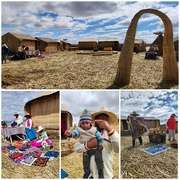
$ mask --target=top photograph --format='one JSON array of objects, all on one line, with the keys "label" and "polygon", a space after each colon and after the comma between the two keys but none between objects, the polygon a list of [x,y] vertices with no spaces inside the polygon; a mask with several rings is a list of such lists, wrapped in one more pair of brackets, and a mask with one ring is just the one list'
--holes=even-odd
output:
[{"label": "top photograph", "polygon": [[1,89],[179,89],[179,1],[124,1],[66,1],[2,1],[1,4],[1,43],[2,48],[1,55],[2,60],[1,65]]}]

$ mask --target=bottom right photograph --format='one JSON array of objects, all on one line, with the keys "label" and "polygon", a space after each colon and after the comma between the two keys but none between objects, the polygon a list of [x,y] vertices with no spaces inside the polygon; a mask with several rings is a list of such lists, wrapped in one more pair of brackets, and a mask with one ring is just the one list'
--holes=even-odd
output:
[{"label": "bottom right photograph", "polygon": [[166,179],[178,179],[178,91],[161,90],[143,91],[121,91],[121,123],[121,147],[121,178],[128,179],[138,178],[143,179],[157,179],[161,178]]}]

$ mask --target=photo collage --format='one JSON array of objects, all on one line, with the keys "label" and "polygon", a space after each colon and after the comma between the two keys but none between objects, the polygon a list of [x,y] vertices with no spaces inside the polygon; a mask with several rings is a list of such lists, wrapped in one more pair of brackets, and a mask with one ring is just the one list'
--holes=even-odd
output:
[{"label": "photo collage", "polygon": [[178,131],[179,55],[179,1],[35,1],[6,1],[2,0],[1,5],[1,97],[1,179],[178,179]]}]

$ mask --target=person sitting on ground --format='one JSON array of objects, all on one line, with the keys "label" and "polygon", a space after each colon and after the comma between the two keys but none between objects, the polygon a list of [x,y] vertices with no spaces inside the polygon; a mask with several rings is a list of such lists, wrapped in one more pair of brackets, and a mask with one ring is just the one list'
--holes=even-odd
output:
[{"label": "person sitting on ground", "polygon": [[47,134],[45,130],[42,126],[39,126],[37,132],[36,130],[37,134],[37,139],[34,141],[30,142],[30,145],[33,146],[38,147],[42,147],[46,149],[49,149],[52,145],[52,141],[49,139]]},{"label": "person sitting on ground", "polygon": [[[78,141],[84,145],[87,151],[83,153],[83,158],[84,174],[83,178],[85,179],[89,178],[90,174],[91,174],[90,167],[90,160],[92,155],[96,156],[95,157],[96,165],[97,165],[99,178],[104,178],[103,165],[102,153],[103,147],[103,139],[99,131],[97,131],[97,128],[92,126],[92,118],[89,112],[85,109],[80,117],[79,126],[78,128],[72,131],[68,130],[66,130],[64,134],[69,137],[79,137],[79,139]],[[98,142],[98,147],[94,149],[88,149],[86,142],[95,137],[97,138]]]}]

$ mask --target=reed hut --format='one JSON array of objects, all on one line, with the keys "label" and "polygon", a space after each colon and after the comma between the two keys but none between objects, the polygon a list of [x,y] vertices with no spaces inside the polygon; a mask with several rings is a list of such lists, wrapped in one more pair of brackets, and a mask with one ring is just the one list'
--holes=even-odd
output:
[{"label": "reed hut", "polygon": [[67,42],[68,41],[61,40],[60,43],[61,43],[64,50],[69,50],[70,48],[71,43]]},{"label": "reed hut", "polygon": [[145,52],[146,51],[146,47],[147,45],[144,41],[140,39],[136,39],[134,43],[134,52],[138,53],[139,52]]},{"label": "reed hut", "polygon": [[47,129],[59,129],[59,99],[59,91],[54,92],[54,91],[52,92],[46,92],[35,98],[27,102],[24,107],[24,111],[30,113],[32,117],[33,122],[35,127],[42,126],[46,128]]},{"label": "reed hut", "polygon": [[153,49],[154,45],[157,45],[158,47],[157,55],[160,56],[164,55],[163,54],[163,32],[156,32],[153,34],[158,35],[157,37],[150,46],[149,50],[147,51],[151,52],[155,51]]},{"label": "reed hut", "polygon": [[3,35],[2,36],[2,43],[8,44],[7,45],[9,48],[9,53],[11,54],[15,54],[17,50],[18,51],[21,50],[22,46],[25,44],[28,49],[31,50],[37,50],[38,48],[38,40],[33,37],[32,37],[28,35],[22,34],[18,34],[10,32],[7,33]]},{"label": "reed hut", "polygon": [[[131,135],[132,133],[130,125],[131,124],[127,122],[127,117],[123,116],[121,118],[121,125],[120,123],[121,129],[121,135]],[[154,117],[142,117],[140,118],[144,118],[146,125],[148,129],[152,128],[156,128],[160,126],[160,120]],[[139,115],[138,117],[140,117]]]},{"label": "reed hut", "polygon": [[59,50],[60,40],[56,39],[46,38],[40,37],[36,37],[36,38],[39,42],[39,51],[41,52],[50,53],[57,52]]},{"label": "reed hut", "polygon": [[85,40],[80,40],[78,43],[79,50],[95,50],[93,49],[97,48],[98,45],[97,40],[91,39],[83,39]]},{"label": "reed hut", "polygon": [[118,51],[119,49],[119,43],[118,38],[101,38],[103,39],[99,39],[98,42],[98,50],[104,50],[104,48],[112,48],[112,50]]},{"label": "reed hut", "polygon": [[178,62],[179,60],[179,37],[175,37],[174,40],[174,47],[176,55],[176,58]]}]

